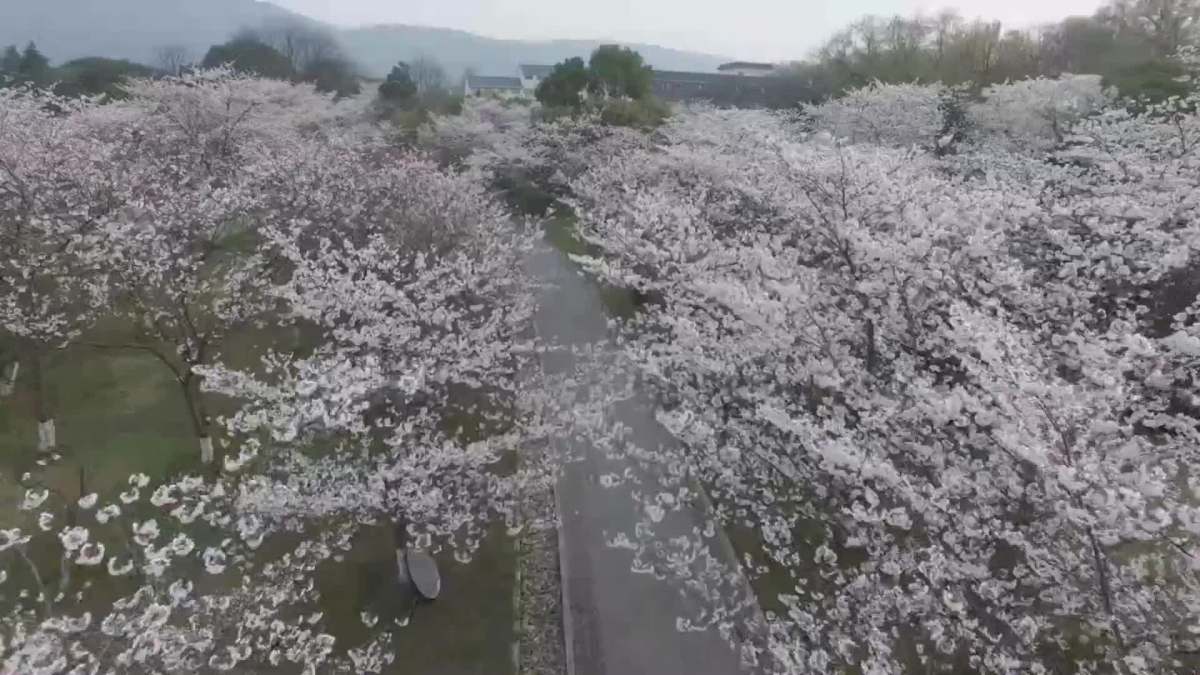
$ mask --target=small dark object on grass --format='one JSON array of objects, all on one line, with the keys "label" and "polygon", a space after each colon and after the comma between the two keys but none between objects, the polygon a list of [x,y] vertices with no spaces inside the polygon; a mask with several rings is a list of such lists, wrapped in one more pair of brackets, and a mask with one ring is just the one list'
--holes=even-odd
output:
[{"label": "small dark object on grass", "polygon": [[412,549],[408,549],[405,553],[405,561],[410,582],[421,598],[432,601],[437,598],[441,589],[441,579],[436,562],[433,557],[424,552]]}]

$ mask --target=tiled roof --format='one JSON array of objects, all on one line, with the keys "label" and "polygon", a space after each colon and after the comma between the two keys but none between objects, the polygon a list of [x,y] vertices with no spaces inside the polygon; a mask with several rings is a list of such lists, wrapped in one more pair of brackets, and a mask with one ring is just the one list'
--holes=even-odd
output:
[{"label": "tiled roof", "polygon": [[520,78],[513,77],[493,76],[482,76],[472,75],[467,77],[467,88],[472,89],[515,90],[522,90],[522,83]]},{"label": "tiled roof", "polygon": [[524,64],[519,65],[522,77],[527,79],[538,78],[546,78],[553,70],[555,66],[549,65]]}]

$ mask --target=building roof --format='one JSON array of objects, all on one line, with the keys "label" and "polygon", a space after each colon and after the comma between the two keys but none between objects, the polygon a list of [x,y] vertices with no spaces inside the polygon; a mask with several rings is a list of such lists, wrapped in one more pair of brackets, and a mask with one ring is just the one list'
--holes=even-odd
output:
[{"label": "building roof", "polygon": [[551,65],[527,64],[520,64],[519,67],[522,77],[527,79],[538,78],[545,78],[552,72],[555,66]]},{"label": "building roof", "polygon": [[520,78],[514,77],[468,75],[466,85],[468,89],[512,90],[522,90],[522,83]]},{"label": "building roof", "polygon": [[718,66],[717,70],[721,71],[737,69],[744,70],[775,70],[774,64],[767,63],[735,61],[723,64]]},{"label": "building roof", "polygon": [[660,82],[681,83],[718,83],[736,80],[737,76],[728,74],[699,72],[658,70],[656,69],[652,71],[653,80]]}]

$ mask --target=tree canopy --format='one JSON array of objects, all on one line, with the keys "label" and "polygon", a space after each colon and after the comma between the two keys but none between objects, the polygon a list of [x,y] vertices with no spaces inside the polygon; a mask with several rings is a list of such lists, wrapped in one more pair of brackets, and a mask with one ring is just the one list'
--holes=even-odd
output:
[{"label": "tree canopy", "polygon": [[[646,102],[641,59],[617,47],[559,64],[538,90],[539,100],[588,113],[549,121],[508,100],[471,100],[461,117],[426,116],[411,144],[398,142],[367,98],[337,99],[298,81],[322,70],[248,37],[214,47],[220,68],[141,78],[136,64],[88,58],[63,65],[75,87],[120,95],[71,97],[34,85],[0,90],[0,341],[29,371],[3,425],[21,427],[0,490],[9,503],[0,532],[0,673],[203,672],[379,673],[406,656],[397,639],[411,617],[371,597],[330,610],[366,539],[380,538],[388,583],[412,548],[469,562],[487,537],[560,525],[559,513],[527,518],[530,498],[550,502],[567,465],[626,503],[584,499],[629,514],[628,528],[604,529],[605,561],[676,589],[690,610],[654,630],[714,631],[764,675],[957,673],[1155,675],[1200,671],[1200,231],[1200,56],[1194,0],[1120,0],[1043,43],[990,22],[861,23],[801,70],[841,95],[791,113],[684,106],[653,133],[617,126]],[[83,367],[56,382],[47,364],[82,347],[154,369],[179,404],[177,422],[196,457],[73,479],[86,457],[55,431],[83,422],[54,391],[90,377]],[[565,323],[595,318],[599,339],[543,330],[546,285],[529,262],[548,253],[542,225],[561,226],[555,267],[633,305],[596,318],[564,313]],[[422,104],[412,67],[399,62],[378,92],[404,114]],[[0,55],[2,67],[36,85],[56,76],[34,46]],[[149,396],[128,396],[114,369],[96,380],[121,406]],[[162,423],[149,417],[104,427],[121,458],[128,428]],[[636,432],[619,410],[652,410]],[[394,591],[362,574],[367,596]],[[258,60],[286,75],[257,75]]]},{"label": "tree canopy", "polygon": [[33,42],[29,42],[22,53],[18,71],[20,78],[28,82],[39,84],[44,83],[49,77],[51,70],[48,58],[39,51]]},{"label": "tree canopy", "polygon": [[[128,100],[71,99],[27,88],[0,89],[0,335],[33,374],[20,383],[37,403],[38,444],[28,447],[28,470],[3,476],[15,496],[0,534],[0,671],[49,675],[85,672],[380,672],[397,656],[392,640],[409,620],[402,607],[366,597],[348,618],[359,635],[334,650],[339,630],[324,608],[327,573],[358,574],[355,564],[342,565],[357,541],[384,531],[388,590],[371,587],[370,595],[396,592],[396,546],[446,552],[465,563],[497,524],[517,525],[517,501],[542,470],[525,460],[518,472],[496,469],[517,450],[514,423],[526,417],[521,373],[530,372],[531,284],[521,270],[534,235],[514,223],[478,176],[440,169],[424,155],[390,143],[360,101],[336,101],[295,82],[259,78],[224,68],[128,82]],[[167,471],[141,467],[115,480],[57,480],[67,450],[56,441],[56,400],[41,364],[66,347],[137,356],[174,386],[199,457]],[[229,340],[239,330],[269,337],[270,344],[233,359]],[[306,347],[296,349],[288,327],[304,324]],[[243,402],[220,413],[211,406],[217,398]]]},{"label": "tree canopy", "polygon": [[[957,150],[944,154],[943,85],[878,84],[815,108],[803,130],[790,115],[704,109],[681,111],[653,135],[558,128],[542,132],[546,151],[529,153],[566,180],[586,253],[573,258],[602,284],[630,288],[649,301],[619,322],[621,354],[598,364],[621,388],[623,363],[653,392],[658,420],[680,444],[640,445],[604,421],[605,402],[578,416],[580,429],[608,451],[654,469],[646,480],[614,474],[613,484],[635,482],[642,517],[636,533],[618,544],[635,552],[634,568],[672,579],[706,609],[679,622],[697,630],[756,622],[756,612],[732,580],[742,572],[758,576],[768,624],[748,646],[769,673],[988,673],[1114,672],[1141,675],[1197,669],[1189,625],[1200,590],[1193,551],[1200,538],[1192,472],[1200,440],[1194,369],[1200,356],[1200,312],[1195,277],[1200,253],[1199,93],[1136,112],[1107,97],[1096,74],[994,84],[966,103]],[[710,574],[696,573],[706,532],[664,543],[661,529],[699,493],[711,499],[720,522],[742,533],[749,570],[706,559]]]},{"label": "tree canopy", "polygon": [[[252,28],[244,28],[235,35],[234,41],[256,43],[268,46],[284,58],[290,65],[290,74],[296,79],[314,84],[320,92],[336,93],[339,97],[357,94],[360,89],[356,68],[344,51],[336,36],[330,31],[310,22],[280,18]],[[280,73],[284,70],[281,64],[277,68]]]},{"label": "tree canopy", "polygon": [[15,45],[10,45],[5,47],[2,54],[0,54],[0,74],[13,75],[18,72],[21,64],[21,55]]},{"label": "tree canopy", "polygon": [[302,73],[317,63],[338,60],[344,61],[348,60],[335,35],[330,31],[312,22],[284,18],[265,22],[259,26],[244,28],[235,35],[235,39],[255,41],[267,45],[285,57],[291,64],[292,70],[297,73]]},{"label": "tree canopy", "polygon": [[384,82],[380,84],[378,91],[380,98],[384,101],[391,104],[401,104],[413,100],[418,92],[418,87],[413,79],[409,65],[405,62],[398,62],[389,73]]},{"label": "tree canopy", "polygon": [[599,112],[601,121],[610,125],[649,128],[657,126],[669,115],[669,109],[651,97],[652,71],[636,51],[615,45],[604,45],[593,51],[587,63],[577,57],[562,61],[539,83],[535,93],[537,99],[551,111],[564,110],[577,114],[586,109]]},{"label": "tree canopy", "polygon": [[128,61],[94,57],[74,60],[57,67],[54,74],[57,80],[55,91],[58,95],[67,97],[104,95],[114,98],[124,97],[126,93],[122,86],[129,78],[148,78],[157,74],[153,68]]},{"label": "tree canopy", "polygon": [[312,83],[318,91],[326,93],[333,93],[340,97],[357,95],[361,89],[358,77],[352,65],[343,59],[333,57],[311,61],[300,74],[300,80]]},{"label": "tree canopy", "polygon": [[598,100],[615,99],[631,99],[637,101],[650,97],[652,72],[636,51],[615,45],[605,45],[594,50],[586,64],[581,58],[575,57],[557,64],[551,73],[539,83],[535,96],[545,105],[578,110],[582,106],[585,92]]},{"label": "tree canopy", "polygon": [[589,91],[594,95],[604,98],[614,97],[640,100],[650,95],[652,77],[652,72],[649,66],[645,65],[640,54],[632,49],[615,45],[604,45],[594,50],[589,59],[588,65],[589,75]]},{"label": "tree canopy", "polygon": [[26,84],[40,86],[47,84],[53,75],[53,70],[50,66],[49,60],[39,51],[34,42],[30,41],[21,51],[14,44],[6,47],[0,57],[0,86],[4,86],[6,78],[10,83]]},{"label": "tree canopy", "polygon": [[583,93],[587,90],[591,76],[582,58],[574,57],[557,64],[549,75],[538,84],[535,95],[539,102],[547,106],[577,109],[583,105]]},{"label": "tree canopy", "polygon": [[271,46],[253,37],[240,37],[223,44],[211,47],[201,62],[202,68],[215,68],[228,64],[240,72],[268,78],[285,80],[292,79],[296,74],[291,60]]}]

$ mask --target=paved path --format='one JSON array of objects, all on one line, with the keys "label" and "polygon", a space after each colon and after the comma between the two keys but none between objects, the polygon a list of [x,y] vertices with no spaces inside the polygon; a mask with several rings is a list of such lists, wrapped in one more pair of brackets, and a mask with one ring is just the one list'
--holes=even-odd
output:
[{"label": "paved path", "polygon": [[[716,632],[677,632],[675,619],[695,612],[669,583],[631,571],[632,551],[607,547],[605,539],[619,532],[632,533],[636,519],[633,500],[624,489],[600,487],[598,476],[625,469],[592,448],[575,446],[570,449],[582,454],[584,460],[568,464],[556,490],[561,521],[560,547],[563,587],[564,625],[569,675],[738,675],[736,654]],[[544,291],[537,321],[539,337],[560,344],[584,344],[604,339],[607,334],[603,305],[593,284],[576,273],[562,254],[546,246],[537,251],[528,264],[535,275],[554,286]],[[622,422],[632,428],[634,441],[648,448],[670,441],[654,421],[648,405],[627,405],[614,412]],[[552,372],[570,365],[569,357],[558,355],[544,358],[543,367]],[[702,518],[698,513],[683,514],[684,522],[673,521],[673,527],[689,529]],[[660,536],[668,536],[680,530],[663,527]]]}]

